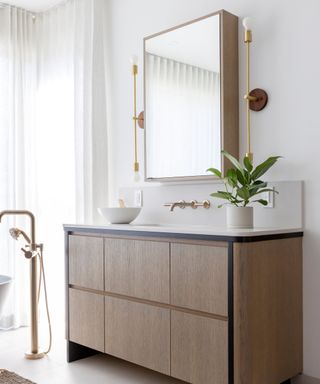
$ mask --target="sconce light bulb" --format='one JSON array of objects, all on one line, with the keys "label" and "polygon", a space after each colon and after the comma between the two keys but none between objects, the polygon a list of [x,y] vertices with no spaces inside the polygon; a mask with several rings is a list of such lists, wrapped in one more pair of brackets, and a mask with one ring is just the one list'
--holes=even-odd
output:
[{"label": "sconce light bulb", "polygon": [[253,21],[252,23],[252,18],[248,17],[245,17],[242,21],[243,26],[247,32],[248,30],[252,31]]},{"label": "sconce light bulb", "polygon": [[140,180],[140,175],[139,171],[135,171],[134,174],[133,182],[134,181],[135,182],[139,182]]},{"label": "sconce light bulb", "polygon": [[137,55],[133,55],[130,57],[130,61],[132,65],[138,65],[138,57]]}]

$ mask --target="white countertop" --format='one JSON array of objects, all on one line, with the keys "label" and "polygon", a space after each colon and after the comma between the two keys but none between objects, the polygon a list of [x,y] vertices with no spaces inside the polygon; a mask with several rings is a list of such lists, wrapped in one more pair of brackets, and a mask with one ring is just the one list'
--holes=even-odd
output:
[{"label": "white countertop", "polygon": [[145,232],[177,234],[185,234],[206,235],[213,236],[242,237],[262,236],[271,235],[290,233],[302,232],[303,228],[294,228],[258,227],[251,229],[230,229],[226,227],[216,227],[200,225],[179,225],[157,224],[112,224],[103,226],[101,225],[88,225],[68,224],[64,224],[64,230],[74,230],[78,229],[82,231],[86,229],[95,230],[109,230],[122,231]]}]

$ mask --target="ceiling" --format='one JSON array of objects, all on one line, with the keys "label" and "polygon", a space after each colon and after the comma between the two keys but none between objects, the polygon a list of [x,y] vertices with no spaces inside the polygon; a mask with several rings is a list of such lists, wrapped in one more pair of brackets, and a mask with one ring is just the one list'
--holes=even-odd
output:
[{"label": "ceiling", "polygon": [[44,11],[64,1],[65,0],[3,0],[2,3],[4,3],[8,4],[27,9],[28,10],[35,12],[39,12]]}]

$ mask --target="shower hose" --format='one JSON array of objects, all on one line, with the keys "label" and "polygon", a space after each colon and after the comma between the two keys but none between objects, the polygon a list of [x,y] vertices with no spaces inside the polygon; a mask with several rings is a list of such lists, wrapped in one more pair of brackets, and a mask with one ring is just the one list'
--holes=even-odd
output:
[{"label": "shower hose", "polygon": [[38,295],[37,299],[39,304],[40,296],[41,286],[43,282],[44,293],[46,312],[48,324],[49,336],[49,344],[47,349],[44,353],[44,354],[48,354],[50,352],[52,344],[52,332],[50,315],[48,303],[47,290],[45,272],[44,268],[43,255],[43,244],[39,244],[39,250],[37,257],[39,258],[40,266],[39,282],[38,289]]}]

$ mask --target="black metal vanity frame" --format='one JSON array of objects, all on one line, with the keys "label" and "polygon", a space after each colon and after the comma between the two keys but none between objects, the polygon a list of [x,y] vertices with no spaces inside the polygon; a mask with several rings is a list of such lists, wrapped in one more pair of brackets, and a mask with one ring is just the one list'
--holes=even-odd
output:
[{"label": "black metal vanity frame", "polygon": [[[151,237],[156,238],[197,240],[210,241],[223,241],[228,243],[228,324],[228,384],[234,384],[234,308],[233,265],[233,244],[237,243],[258,242],[262,241],[292,238],[303,237],[303,232],[293,232],[267,235],[249,236],[229,236],[217,235],[195,234],[164,232],[157,232],[138,230],[118,230],[101,227],[98,231],[97,227],[92,228],[84,227],[85,228],[68,226],[68,228],[65,232],[65,255],[68,255],[68,237],[74,233],[80,233],[93,234],[98,232],[102,234],[113,235],[119,235],[127,237]],[[66,334],[67,344],[67,361],[71,362],[100,353],[100,352],[78,344],[73,342],[69,341],[69,330],[67,326]],[[68,258],[66,257],[65,267],[66,279],[66,324],[69,324],[68,318],[69,314],[68,311],[69,305],[68,301],[69,275]],[[289,379],[280,384],[290,384],[291,380]]]}]

